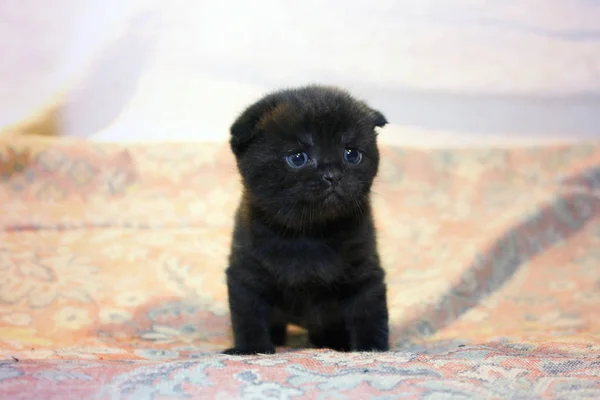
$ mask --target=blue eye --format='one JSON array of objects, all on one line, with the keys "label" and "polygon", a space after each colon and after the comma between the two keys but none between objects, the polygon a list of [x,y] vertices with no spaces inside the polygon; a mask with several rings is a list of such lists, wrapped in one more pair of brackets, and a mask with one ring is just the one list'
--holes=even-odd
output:
[{"label": "blue eye", "polygon": [[309,159],[308,155],[304,152],[299,152],[290,155],[286,157],[286,160],[290,167],[295,168],[300,168],[306,165]]},{"label": "blue eye", "polygon": [[362,153],[359,151],[355,149],[351,148],[348,148],[344,150],[344,159],[349,163],[354,165],[359,164],[362,160]]}]

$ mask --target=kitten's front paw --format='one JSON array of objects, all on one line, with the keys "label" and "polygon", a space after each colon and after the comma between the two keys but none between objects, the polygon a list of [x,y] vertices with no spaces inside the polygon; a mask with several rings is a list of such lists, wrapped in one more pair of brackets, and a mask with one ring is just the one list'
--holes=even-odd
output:
[{"label": "kitten's front paw", "polygon": [[231,348],[226,350],[222,352],[222,354],[231,355],[247,355],[270,354],[275,354],[275,347],[271,347],[269,348]]},{"label": "kitten's front paw", "polygon": [[361,343],[351,350],[353,351],[358,352],[384,352],[389,351],[389,345],[387,341],[371,341],[367,343]]},{"label": "kitten's front paw", "polygon": [[381,352],[385,352],[389,351],[389,346],[361,346],[354,349],[353,350],[353,351],[358,352],[375,352],[373,353]]}]

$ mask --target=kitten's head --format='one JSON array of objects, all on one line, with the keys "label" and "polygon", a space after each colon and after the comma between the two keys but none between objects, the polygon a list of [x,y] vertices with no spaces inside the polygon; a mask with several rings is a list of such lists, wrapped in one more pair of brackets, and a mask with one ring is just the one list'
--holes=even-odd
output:
[{"label": "kitten's head", "polygon": [[365,205],[374,178],[378,170],[379,158],[375,129],[388,124],[384,116],[342,90],[330,87],[310,86],[304,88],[279,91],[266,96],[246,109],[231,127],[231,148],[236,157],[247,195],[253,203],[279,222],[290,225],[322,222],[358,211]]}]

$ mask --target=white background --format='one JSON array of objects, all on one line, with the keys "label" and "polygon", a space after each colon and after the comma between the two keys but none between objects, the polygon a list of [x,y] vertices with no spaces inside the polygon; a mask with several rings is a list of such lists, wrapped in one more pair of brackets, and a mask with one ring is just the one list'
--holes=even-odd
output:
[{"label": "white background", "polygon": [[16,123],[55,101],[64,101],[61,111],[65,135],[109,141],[225,140],[230,123],[244,106],[269,90],[311,82],[341,84],[383,111],[392,123],[382,136],[384,140],[415,145],[511,143],[600,138],[600,2],[593,0],[452,0],[304,1],[120,0],[53,0],[4,0],[0,2],[0,126]]}]

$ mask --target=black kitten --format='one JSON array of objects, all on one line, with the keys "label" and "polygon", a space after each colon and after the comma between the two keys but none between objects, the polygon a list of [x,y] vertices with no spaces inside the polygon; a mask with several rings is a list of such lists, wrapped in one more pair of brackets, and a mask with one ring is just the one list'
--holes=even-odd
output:
[{"label": "black kitten", "polygon": [[343,351],[384,351],[388,349],[388,316],[384,275],[379,260],[369,198],[371,186],[378,169],[379,157],[375,129],[387,123],[385,117],[340,89],[309,85],[304,88],[274,92],[247,108],[232,126],[230,143],[243,181],[244,193],[237,214],[227,277],[230,310],[235,342],[234,348],[225,351],[229,354],[275,353],[275,346],[285,344],[287,324],[292,323],[307,328],[312,345]]}]

